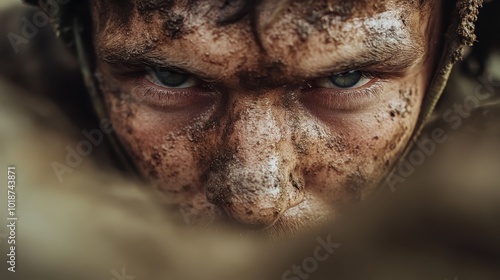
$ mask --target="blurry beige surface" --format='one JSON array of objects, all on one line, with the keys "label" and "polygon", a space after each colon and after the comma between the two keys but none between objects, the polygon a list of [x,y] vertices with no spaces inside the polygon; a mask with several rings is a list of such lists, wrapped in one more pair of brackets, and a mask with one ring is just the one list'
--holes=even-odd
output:
[{"label": "blurry beige surface", "polygon": [[11,0],[0,0],[0,9],[12,4],[14,4],[19,2],[21,1]]}]

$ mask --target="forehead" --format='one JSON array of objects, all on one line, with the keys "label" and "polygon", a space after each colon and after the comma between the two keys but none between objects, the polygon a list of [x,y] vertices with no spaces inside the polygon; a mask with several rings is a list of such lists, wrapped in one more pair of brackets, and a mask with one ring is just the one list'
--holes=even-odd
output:
[{"label": "forehead", "polygon": [[215,20],[220,23],[242,18],[246,14],[258,14],[261,21],[268,23],[284,14],[293,14],[313,24],[326,19],[322,16],[339,17],[345,20],[350,18],[368,16],[391,9],[403,8],[413,10],[422,10],[429,4],[429,0],[380,0],[376,1],[364,0],[319,0],[314,1],[274,0],[262,0],[258,1],[252,0],[217,0],[211,1],[189,0],[93,0],[92,2],[102,20],[112,17],[123,23],[131,23],[133,15],[137,12],[145,20],[152,20],[155,12],[160,13],[165,20],[176,14],[188,14],[209,20]]},{"label": "forehead", "polygon": [[108,57],[109,52],[128,57],[146,55],[159,59],[166,58],[177,66],[195,58],[202,73],[207,67],[221,75],[229,75],[242,67],[262,73],[263,68],[278,70],[280,76],[285,73],[308,76],[307,69],[326,69],[335,63],[340,70],[349,68],[353,61],[365,59],[367,64],[372,56],[384,61],[399,55],[404,60],[412,60],[422,53],[422,19],[428,18],[426,5],[418,1],[403,1],[387,0],[377,1],[355,0],[315,1],[291,1],[287,0],[263,1],[256,5],[247,3],[257,1],[206,1],[186,0],[182,1],[136,0],[119,1],[115,0],[95,1],[92,6],[98,53]]}]

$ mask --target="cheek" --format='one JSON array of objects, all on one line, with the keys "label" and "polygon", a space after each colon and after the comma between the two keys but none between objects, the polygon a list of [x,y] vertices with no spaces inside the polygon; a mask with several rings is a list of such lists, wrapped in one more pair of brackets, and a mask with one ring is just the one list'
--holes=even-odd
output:
[{"label": "cheek", "polygon": [[327,139],[320,139],[317,143],[314,153],[309,155],[309,159],[305,160],[307,180],[310,187],[311,195],[327,198],[331,201],[345,201],[362,199],[370,192],[392,165],[405,147],[414,129],[419,113],[425,81],[421,76],[417,75],[416,77],[391,83],[370,108],[358,112],[337,114],[329,119],[322,118],[322,123],[331,136]]},{"label": "cheek", "polygon": [[198,193],[201,187],[200,177],[202,172],[198,167],[195,152],[198,148],[186,131],[185,126],[181,128],[175,120],[153,111],[147,107],[138,105],[129,99],[118,97],[112,94],[106,94],[106,100],[117,135],[128,151],[143,176],[151,182],[160,191],[167,194],[169,201],[179,202]]}]

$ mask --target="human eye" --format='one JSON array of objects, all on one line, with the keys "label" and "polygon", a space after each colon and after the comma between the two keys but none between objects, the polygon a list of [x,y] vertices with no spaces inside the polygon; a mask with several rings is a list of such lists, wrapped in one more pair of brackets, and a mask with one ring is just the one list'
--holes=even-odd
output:
[{"label": "human eye", "polygon": [[212,87],[197,77],[191,74],[166,68],[159,67],[151,68],[148,67],[143,73],[137,77],[131,87],[131,94],[139,103],[160,111],[171,112],[180,110],[199,111],[214,103],[216,94]]},{"label": "human eye", "polygon": [[361,109],[374,103],[374,97],[378,95],[381,87],[380,78],[376,75],[372,73],[363,71],[354,70],[346,72],[331,75],[317,79],[309,84],[302,95],[302,100],[305,105],[315,112],[319,109],[333,111],[347,111]]},{"label": "human eye", "polygon": [[199,83],[199,81],[191,75],[179,72],[178,72],[163,68],[149,68],[146,74],[145,78],[149,81],[160,87],[172,89],[181,89],[193,87],[197,86]]},{"label": "human eye", "polygon": [[348,89],[354,89],[359,88],[367,84],[375,78],[370,74],[359,71],[349,71],[349,72],[338,74],[332,75],[318,80],[317,86],[326,88],[341,89],[345,90]]}]

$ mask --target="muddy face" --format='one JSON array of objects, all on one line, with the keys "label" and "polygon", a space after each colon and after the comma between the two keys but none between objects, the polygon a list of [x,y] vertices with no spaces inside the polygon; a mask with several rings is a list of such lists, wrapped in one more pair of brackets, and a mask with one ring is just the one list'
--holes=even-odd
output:
[{"label": "muddy face", "polygon": [[92,1],[98,77],[117,133],[143,175],[192,221],[230,221],[245,226],[287,231],[304,228],[335,216],[346,203],[363,199],[381,179],[407,143],[415,125],[434,64],[439,26],[428,19],[438,17],[439,7],[414,1],[311,1],[306,5],[302,2],[266,1],[233,23],[220,23],[239,10],[238,4],[226,4],[222,1],[116,1]]}]

